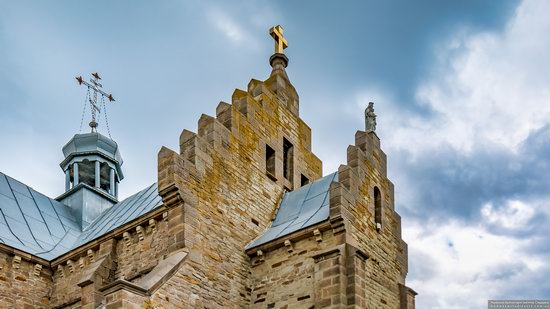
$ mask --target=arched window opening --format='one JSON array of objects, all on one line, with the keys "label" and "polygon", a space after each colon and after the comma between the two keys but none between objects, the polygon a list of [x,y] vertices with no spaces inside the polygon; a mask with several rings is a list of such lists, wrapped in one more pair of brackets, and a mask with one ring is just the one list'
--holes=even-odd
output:
[{"label": "arched window opening", "polygon": [[378,187],[374,187],[374,192],[375,212],[375,221],[377,230],[380,231],[382,223],[382,200],[381,193]]},{"label": "arched window opening", "polygon": [[90,161],[86,159],[78,163],[78,170],[80,183],[84,183],[92,187],[96,186],[95,185],[95,162]]},{"label": "arched window opening", "polygon": [[112,193],[108,191],[110,191],[110,168],[108,164],[106,163],[101,163],[100,166],[100,188],[106,192]]}]

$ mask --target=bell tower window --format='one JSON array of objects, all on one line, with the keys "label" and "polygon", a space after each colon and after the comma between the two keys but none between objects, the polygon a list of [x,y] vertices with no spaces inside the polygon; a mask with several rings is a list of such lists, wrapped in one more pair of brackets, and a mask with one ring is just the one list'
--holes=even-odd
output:
[{"label": "bell tower window", "polygon": [[265,160],[266,168],[266,174],[271,178],[276,181],[275,166],[275,150],[268,145],[266,144],[265,154],[266,154]]},{"label": "bell tower window", "polygon": [[382,200],[381,193],[378,187],[374,186],[374,194],[375,214],[375,218],[376,228],[379,232],[380,231],[382,224]]},{"label": "bell tower window", "polygon": [[285,138],[283,138],[283,174],[284,178],[288,180],[292,183],[293,179],[293,160],[294,162],[293,154],[293,145]]}]

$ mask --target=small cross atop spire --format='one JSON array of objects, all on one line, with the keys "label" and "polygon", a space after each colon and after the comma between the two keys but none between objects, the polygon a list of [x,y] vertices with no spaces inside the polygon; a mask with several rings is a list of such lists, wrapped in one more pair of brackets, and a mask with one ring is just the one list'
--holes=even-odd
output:
[{"label": "small cross atop spire", "polygon": [[288,47],[288,43],[286,39],[283,35],[283,28],[279,25],[278,25],[271,28],[270,28],[269,32],[275,41],[275,53],[283,54],[285,49]]},{"label": "small cross atop spire", "polygon": [[[90,121],[89,125],[91,128],[91,132],[97,132],[97,128],[98,124],[96,121],[96,114],[101,113],[101,109],[97,102],[98,94],[100,94],[102,100],[101,104],[104,104],[104,98],[106,98],[111,102],[115,100],[112,94],[108,94],[102,90],[101,91],[102,86],[98,81],[102,79],[97,72],[91,74],[93,78],[91,78],[89,82],[85,81],[82,76],[75,77],[79,84],[79,86],[83,84],[88,87],[88,95],[87,100],[90,104],[92,120]],[[93,94],[90,94],[89,90],[93,90]]]}]

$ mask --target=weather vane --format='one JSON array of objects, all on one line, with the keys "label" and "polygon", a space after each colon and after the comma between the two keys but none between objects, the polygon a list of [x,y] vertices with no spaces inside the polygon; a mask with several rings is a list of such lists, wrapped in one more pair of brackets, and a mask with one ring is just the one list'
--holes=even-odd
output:
[{"label": "weather vane", "polygon": [[[112,94],[108,94],[102,90],[102,86],[98,81],[102,79],[97,72],[95,73],[91,73],[92,77],[89,82],[85,81],[82,76],[75,77],[79,84],[87,86],[88,90],[84,108],[85,112],[86,104],[89,101],[90,105],[92,119],[89,124],[92,133],[97,131],[98,124],[96,120],[96,114],[101,112],[102,105],[105,112],[105,118],[107,126],[109,132],[105,103],[105,98],[112,102],[115,100]],[[100,105],[98,105],[98,94],[101,95],[101,100]],[[90,91],[94,92],[90,95]],[[84,117],[84,111],[83,113],[82,117]],[[110,131],[109,134],[110,137]]]}]

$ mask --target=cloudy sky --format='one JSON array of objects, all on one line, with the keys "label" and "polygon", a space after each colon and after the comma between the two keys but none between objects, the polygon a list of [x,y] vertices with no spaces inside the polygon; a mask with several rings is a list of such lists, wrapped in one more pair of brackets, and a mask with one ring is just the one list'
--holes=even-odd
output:
[{"label": "cloudy sky", "polygon": [[274,46],[266,30],[274,24],[283,24],[290,46],[286,51],[291,61],[287,73],[300,94],[301,115],[313,130],[313,149],[324,162],[325,175],[345,162],[346,147],[354,141],[354,131],[364,128],[362,113],[369,101],[374,101],[378,119],[378,132],[389,159],[389,174],[396,187],[397,210],[402,214],[404,239],[409,243],[409,285],[418,292],[418,308],[483,308],[488,299],[550,299],[550,228],[548,224],[550,193],[550,35],[550,2],[541,0],[509,1],[371,1],[328,3],[313,1],[248,2],[116,1],[0,2],[0,170],[54,198],[64,190],[64,176],[58,165],[62,158],[61,148],[80,128],[85,89],[77,85],[73,77],[97,71],[103,75],[103,85],[118,98],[108,109],[111,134],[121,147],[126,178],[120,186],[124,197],[156,181],[156,154],[162,145],[178,150],[178,135],[184,127],[195,131],[200,113],[214,115],[218,101],[229,101],[234,88],[245,89],[250,78],[265,79],[271,70],[267,62]]}]

